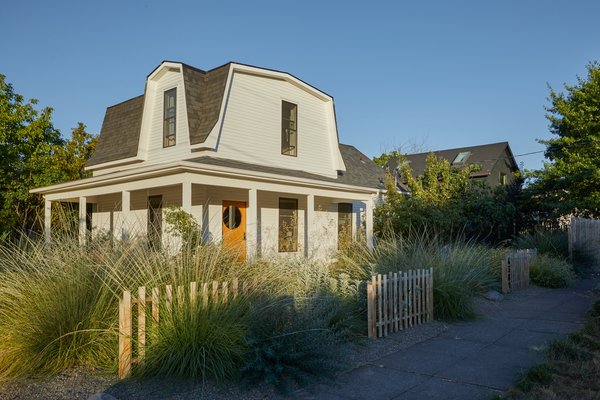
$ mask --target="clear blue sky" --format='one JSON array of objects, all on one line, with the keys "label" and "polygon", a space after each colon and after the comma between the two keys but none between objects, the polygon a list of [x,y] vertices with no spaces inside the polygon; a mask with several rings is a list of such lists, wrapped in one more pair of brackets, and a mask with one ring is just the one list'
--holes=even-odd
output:
[{"label": "clear blue sky", "polygon": [[[600,60],[600,2],[594,1],[370,1],[137,1],[41,1],[22,0],[4,2],[0,27],[0,70],[24,97],[39,99],[41,105],[54,107],[53,123],[65,136],[81,120],[91,133],[99,133],[106,107],[143,93],[146,76],[164,59],[184,62],[205,70],[232,61],[287,71],[335,97],[340,141],[354,145],[371,157],[401,145],[415,145],[426,150],[508,141],[516,155],[544,149],[535,138],[550,138],[544,108],[547,104],[548,84],[557,89],[576,82],[576,75],[585,75],[585,65],[592,60]],[[517,158],[527,169],[541,166],[542,154]]]}]

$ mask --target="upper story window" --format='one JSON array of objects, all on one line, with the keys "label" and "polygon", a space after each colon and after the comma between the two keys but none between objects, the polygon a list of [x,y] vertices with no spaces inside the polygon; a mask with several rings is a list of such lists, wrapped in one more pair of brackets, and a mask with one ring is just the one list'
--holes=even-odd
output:
[{"label": "upper story window", "polygon": [[298,116],[297,109],[297,105],[282,100],[282,121],[281,144],[281,155],[297,156],[297,122]]},{"label": "upper story window", "polygon": [[501,172],[499,176],[499,181],[500,185],[507,185],[507,174]]},{"label": "upper story window", "polygon": [[176,145],[176,88],[174,88],[164,92],[164,103],[163,126],[163,147],[168,147]]}]

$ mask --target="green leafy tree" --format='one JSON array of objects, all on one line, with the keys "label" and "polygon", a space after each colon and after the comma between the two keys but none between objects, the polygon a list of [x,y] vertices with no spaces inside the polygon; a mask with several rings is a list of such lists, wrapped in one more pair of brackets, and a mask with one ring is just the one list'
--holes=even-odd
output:
[{"label": "green leafy tree", "polygon": [[52,157],[57,146],[62,146],[62,141],[59,132],[53,126],[51,122],[52,108],[46,107],[40,111],[36,110],[37,100],[25,101],[23,97],[15,92],[13,86],[7,82],[4,75],[0,75],[0,233],[11,232],[17,229],[27,229],[34,225],[37,215],[36,211],[41,205],[42,200],[37,196],[29,194],[29,189],[54,183],[52,174],[46,173],[52,170],[53,162]]},{"label": "green leafy tree", "polygon": [[69,140],[64,141],[51,122],[52,109],[48,107],[36,110],[37,100],[33,99],[26,102],[21,94],[16,93],[12,85],[6,81],[6,77],[0,74],[0,237],[6,237],[21,231],[40,230],[40,217],[43,211],[43,197],[29,193],[30,189],[85,177],[89,175],[84,169],[84,165],[95,148],[97,139],[85,131],[85,126],[81,123],[74,129]]},{"label": "green leafy tree", "polygon": [[464,168],[453,168],[447,160],[436,157],[433,153],[428,155],[424,172],[419,176],[415,176],[408,163],[399,162],[400,178],[410,191],[410,195],[403,195],[396,190],[393,180],[388,180],[386,201],[376,209],[376,230],[382,235],[386,229],[392,229],[395,234],[407,235],[413,230],[426,232],[445,237],[463,235],[469,238],[494,242],[504,239],[511,235],[515,207],[506,188],[500,187],[494,189],[482,182],[470,178],[471,173],[480,169],[475,165]]},{"label": "green leafy tree", "polygon": [[550,88],[549,100],[551,105],[546,108],[550,132],[555,135],[552,139],[538,141],[546,146],[545,156],[550,161],[544,163],[544,168],[528,173],[530,182],[527,192],[528,207],[537,220],[554,221],[558,217],[570,214],[596,217],[600,215],[600,63],[594,62],[587,65],[587,77],[577,77],[577,84],[573,86],[565,85],[565,92],[559,93]]},{"label": "green leafy tree", "polygon": [[56,146],[55,151],[54,166],[57,176],[55,180],[59,182],[76,180],[88,177],[92,175],[89,171],[85,171],[85,165],[96,148],[98,137],[91,134],[86,131],[86,125],[80,122],[77,127],[73,129],[71,133],[71,139],[65,142],[63,146]]}]

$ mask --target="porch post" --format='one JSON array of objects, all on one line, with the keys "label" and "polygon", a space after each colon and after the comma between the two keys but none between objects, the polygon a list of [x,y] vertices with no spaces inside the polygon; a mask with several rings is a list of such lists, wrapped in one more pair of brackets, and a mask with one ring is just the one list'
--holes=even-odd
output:
[{"label": "porch post", "polygon": [[257,193],[257,189],[249,189],[248,194],[248,199],[246,229],[247,257],[250,261],[254,258],[257,253],[258,225],[258,214]]},{"label": "porch post", "polygon": [[130,191],[122,191],[122,195],[121,218],[121,240],[127,240],[129,237],[129,231],[128,226],[129,222],[130,200]]},{"label": "porch post", "polygon": [[48,244],[51,242],[51,206],[52,202],[46,198],[45,200],[44,217],[44,225],[45,243]]},{"label": "porch post", "polygon": [[182,184],[182,208],[186,213],[191,214],[192,210],[192,185],[190,181],[184,181]]},{"label": "porch post", "polygon": [[314,230],[312,229],[314,224],[314,195],[310,193],[307,197],[306,211],[305,218],[305,255],[308,259],[312,254],[313,243],[314,237],[313,239]]},{"label": "porch post", "polygon": [[87,200],[85,196],[80,196],[79,199],[79,245],[82,246],[86,244],[86,233],[87,228],[86,224],[87,210]]},{"label": "porch post", "polygon": [[365,202],[366,204],[365,212],[366,226],[366,240],[368,248],[371,249],[374,247],[373,238],[373,200],[370,199]]}]

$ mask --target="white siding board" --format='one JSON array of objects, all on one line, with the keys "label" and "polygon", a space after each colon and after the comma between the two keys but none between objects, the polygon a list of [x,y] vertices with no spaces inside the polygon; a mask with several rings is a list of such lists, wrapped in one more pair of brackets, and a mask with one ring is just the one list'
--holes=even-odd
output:
[{"label": "white siding board", "polygon": [[[333,177],[338,175],[334,165],[331,135],[336,135],[330,128],[330,104],[288,82],[284,81],[240,73],[234,73],[225,112],[222,130],[215,156],[268,166],[300,170]],[[281,104],[282,100],[298,104],[298,157],[281,155]]]}]

